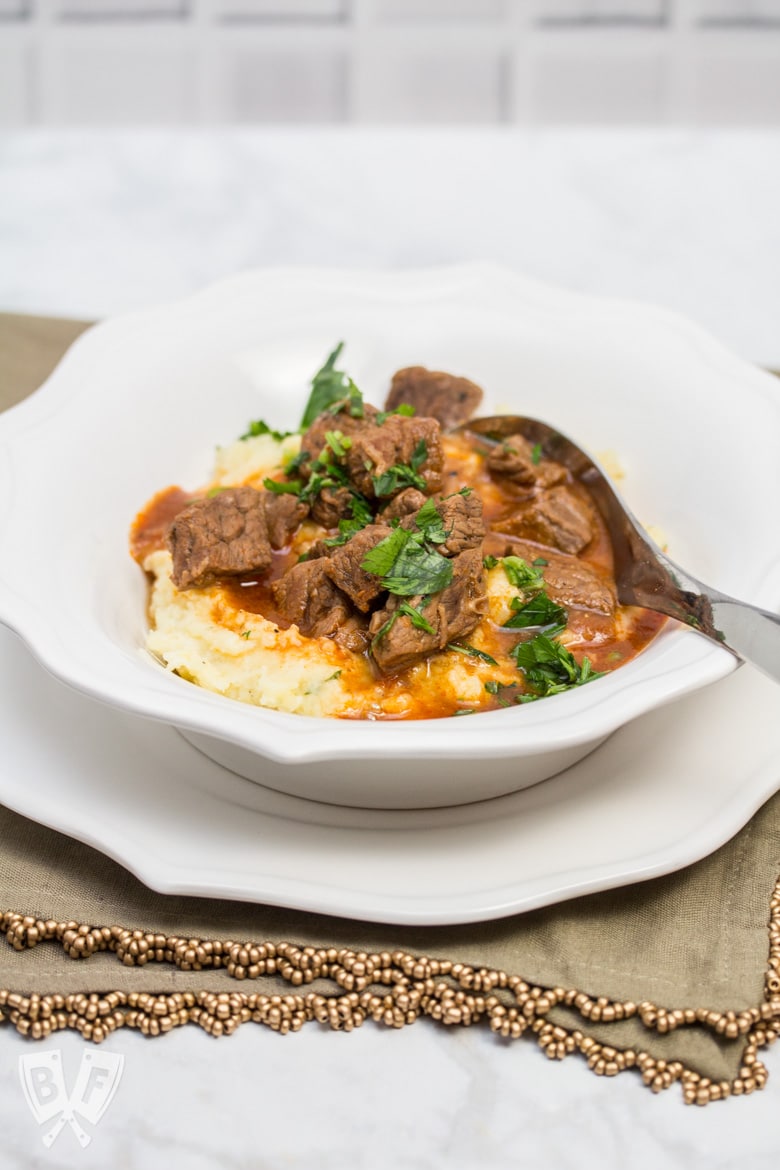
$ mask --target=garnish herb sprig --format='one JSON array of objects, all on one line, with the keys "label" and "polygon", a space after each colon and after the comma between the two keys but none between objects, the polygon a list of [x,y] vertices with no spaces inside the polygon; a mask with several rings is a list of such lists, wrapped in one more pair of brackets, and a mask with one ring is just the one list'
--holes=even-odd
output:
[{"label": "garnish herb sprig", "polygon": [[313,377],[311,392],[302,416],[299,429],[304,432],[318,416],[327,410],[337,413],[343,408],[353,417],[363,417],[363,402],[362,395],[352,379],[345,373],[336,369],[336,364],[344,346],[344,342],[340,342],[328,357],[322,367]]},{"label": "garnish herb sprig", "polygon": [[518,643],[510,652],[533,692],[517,696],[517,702],[524,703],[562,692],[587,683],[602,676],[603,672],[595,672],[587,656],[579,663],[561,642],[541,633],[531,640]]},{"label": "garnish herb sprig", "polygon": [[408,464],[401,463],[393,465],[381,475],[372,477],[376,498],[381,499],[393,496],[405,487],[414,487],[420,490],[424,490],[426,486],[425,478],[419,473],[419,469],[424,463],[427,457],[427,444],[425,439],[420,439],[416,446]]},{"label": "garnish herb sprig", "polygon": [[512,614],[504,624],[504,628],[512,629],[539,628],[549,634],[558,633],[565,629],[568,617],[566,610],[551,600],[546,591],[543,570],[547,562],[542,557],[530,564],[522,558],[510,555],[499,559],[492,557],[485,558],[485,567],[491,568],[501,565],[510,583],[520,590],[520,594],[511,600]]},{"label": "garnish herb sprig", "polygon": [[368,552],[361,563],[361,568],[381,578],[383,587],[391,593],[401,596],[428,595],[442,591],[451,583],[453,575],[452,562],[437,551],[435,546],[447,539],[442,520],[433,502],[429,499],[416,516],[414,529],[397,527]]}]

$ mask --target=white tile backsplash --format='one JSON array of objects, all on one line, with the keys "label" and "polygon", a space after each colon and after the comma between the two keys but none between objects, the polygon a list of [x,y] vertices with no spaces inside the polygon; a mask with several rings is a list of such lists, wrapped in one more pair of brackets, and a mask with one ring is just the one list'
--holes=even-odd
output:
[{"label": "white tile backsplash", "polygon": [[175,124],[188,121],[194,95],[193,66],[187,53],[175,45],[99,40],[87,45],[70,36],[52,45],[46,57],[45,79],[39,94],[41,122],[51,125],[134,125]]},{"label": "white tile backsplash", "polygon": [[375,52],[361,63],[362,90],[359,116],[362,121],[399,124],[484,123],[496,122],[502,118],[502,72],[500,58],[479,53],[448,53],[420,48],[401,52]]},{"label": "white tile backsplash", "polygon": [[227,21],[339,21],[347,18],[349,10],[348,0],[212,0],[211,8],[215,18]]},{"label": "white tile backsplash", "polygon": [[272,54],[247,48],[239,48],[224,57],[221,70],[221,100],[217,117],[219,121],[239,123],[298,123],[320,124],[345,121],[347,85],[347,62],[343,54],[279,52]]},{"label": "white tile backsplash", "polygon": [[505,16],[508,5],[506,0],[374,0],[374,11],[378,19],[388,21],[412,21],[421,22],[428,21],[479,20],[495,20]]},{"label": "white tile backsplash", "polygon": [[526,125],[650,123],[780,125],[780,0],[0,0],[0,125],[93,125],[233,123],[478,123],[513,121]]},{"label": "white tile backsplash", "polygon": [[666,63],[661,53],[632,52],[628,50],[619,55],[594,52],[587,56],[550,52],[537,58],[533,67],[534,120],[542,124],[566,123],[571,125],[620,124],[649,124],[659,121],[663,108],[666,74]]},{"label": "white tile backsplash", "polygon": [[30,0],[0,0],[0,21],[24,19],[30,14]]},{"label": "white tile backsplash", "polygon": [[163,18],[183,19],[189,16],[191,6],[187,0],[38,0],[38,4],[51,16],[62,21],[74,20],[88,22],[100,22],[108,20],[153,21]]},{"label": "white tile backsplash", "polygon": [[537,20],[544,24],[564,23],[569,24],[586,23],[623,24],[640,23],[663,24],[669,6],[666,0],[537,0],[535,7],[535,15]]}]

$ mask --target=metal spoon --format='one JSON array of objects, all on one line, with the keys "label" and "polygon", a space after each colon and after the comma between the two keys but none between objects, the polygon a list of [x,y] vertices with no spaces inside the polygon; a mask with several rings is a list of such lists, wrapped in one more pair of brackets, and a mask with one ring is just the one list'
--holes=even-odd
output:
[{"label": "metal spoon", "polygon": [[612,542],[617,599],[623,604],[640,606],[664,614],[688,625],[701,634],[719,643],[740,659],[751,663],[780,683],[780,616],[726,595],[698,580],[675,563],[655,544],[632,514],[593,459],[572,441],[551,426],[534,419],[510,415],[471,419],[457,429],[498,441],[519,433],[534,445],[539,444],[543,455],[564,465],[588,491],[605,521]]}]

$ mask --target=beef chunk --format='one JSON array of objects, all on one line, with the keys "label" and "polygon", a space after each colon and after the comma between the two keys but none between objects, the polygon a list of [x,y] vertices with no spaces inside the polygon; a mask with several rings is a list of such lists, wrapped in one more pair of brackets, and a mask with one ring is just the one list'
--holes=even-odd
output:
[{"label": "beef chunk", "polygon": [[425,503],[427,498],[424,493],[415,488],[411,487],[403,490],[393,497],[381,511],[381,521],[389,521],[395,519],[401,519],[419,510]]},{"label": "beef chunk", "polygon": [[579,608],[609,615],[613,614],[616,603],[613,584],[588,564],[574,556],[558,552],[519,540],[509,540],[497,533],[489,533],[483,548],[483,554],[499,558],[512,555],[523,558],[529,565],[542,554],[547,563],[542,569],[546,590],[553,601],[563,606]]},{"label": "beef chunk", "polygon": [[168,531],[167,544],[173,559],[172,579],[178,589],[207,584],[220,575],[234,575],[250,571],[262,574],[269,569],[272,559],[265,508],[265,494],[250,487],[227,488],[213,496],[193,502],[175,517]]},{"label": "beef chunk", "polygon": [[290,493],[276,493],[268,491],[262,493],[269,539],[272,548],[277,549],[284,548],[297,528],[309,513],[308,505],[299,501],[296,496]]},{"label": "beef chunk", "polygon": [[[447,588],[432,596],[420,611],[434,631],[433,635],[414,626],[410,617],[396,612],[403,599],[392,596],[385,607],[372,615],[368,631],[372,636],[372,653],[379,669],[386,674],[404,669],[421,658],[443,649],[451,642],[470,633],[486,613],[488,606],[481,550],[475,549],[463,552],[453,560],[453,580]],[[416,597],[407,599],[413,608],[419,608],[422,598]]]},{"label": "beef chunk", "polygon": [[434,417],[445,431],[451,430],[463,423],[473,415],[483,398],[483,391],[478,385],[468,379],[437,371],[431,371],[420,365],[398,370],[392,378],[391,387],[386,402],[386,410],[393,410],[404,403],[414,406],[417,416]]},{"label": "beef chunk", "polygon": [[[479,547],[485,535],[482,502],[480,497],[474,491],[464,495],[459,492],[435,501],[437,511],[442,519],[444,530],[448,535],[444,542],[436,546],[438,552],[445,556],[453,557],[466,550]],[[401,522],[402,527],[412,529],[416,526],[416,515],[405,517]]]},{"label": "beef chunk", "polygon": [[350,518],[352,514],[353,493],[346,485],[337,487],[325,487],[311,500],[311,515],[316,522],[326,528],[337,528],[340,519]]},{"label": "beef chunk", "polygon": [[359,654],[364,652],[369,648],[370,639],[368,619],[365,615],[354,613],[347,620],[333,635],[333,640],[352,652]]},{"label": "beef chunk", "polygon": [[495,526],[504,532],[559,549],[567,553],[578,554],[590,543],[594,534],[590,510],[568,487],[560,485],[542,493],[509,517],[497,522]]},{"label": "beef chunk", "polygon": [[524,436],[517,434],[509,437],[495,446],[486,457],[486,465],[491,474],[507,478],[520,487],[531,489],[536,487],[548,488],[562,482],[566,475],[565,468],[557,463],[546,459],[534,462],[532,445]]},{"label": "beef chunk", "polygon": [[301,451],[306,452],[310,458],[303,462],[300,469],[301,474],[307,474],[310,463],[316,460],[329,448],[326,437],[328,432],[337,431],[349,437],[365,427],[370,426],[378,410],[369,404],[364,404],[362,417],[356,419],[345,410],[334,414],[327,410],[318,416],[304,433],[301,442]]},{"label": "beef chunk", "polygon": [[613,589],[610,583],[601,577],[588,565],[572,556],[551,558],[543,571],[547,591],[550,597],[559,604],[584,609],[609,615],[613,615],[615,608],[615,598]]},{"label": "beef chunk", "polygon": [[297,626],[303,635],[309,637],[332,636],[347,622],[352,612],[348,598],[337,588],[325,572],[325,561],[320,559],[297,563],[271,586],[276,605],[282,615]]},{"label": "beef chunk", "polygon": [[331,556],[335,547],[331,541],[331,538],[319,538],[312,543],[306,552],[307,561]]},{"label": "beef chunk", "polygon": [[368,612],[372,601],[382,592],[381,578],[375,574],[367,572],[361,568],[361,563],[367,552],[390,534],[392,530],[389,526],[378,524],[371,524],[359,531],[344,544],[333,549],[329,557],[322,560],[324,570],[337,587],[345,593],[362,612]]},{"label": "beef chunk", "polygon": [[[352,444],[346,452],[344,463],[351,482],[367,498],[376,498],[375,480],[396,465],[409,465],[422,443],[425,448],[425,457],[416,470],[423,480],[427,494],[440,490],[442,482],[443,454],[439,424],[434,419],[391,415],[380,425],[372,423],[351,434]],[[394,490],[383,491],[382,498],[394,495],[408,484],[400,482]]]}]

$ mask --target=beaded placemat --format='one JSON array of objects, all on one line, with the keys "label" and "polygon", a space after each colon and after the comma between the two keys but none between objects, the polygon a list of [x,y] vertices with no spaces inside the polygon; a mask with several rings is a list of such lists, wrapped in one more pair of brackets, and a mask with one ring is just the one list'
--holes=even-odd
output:
[{"label": "beaded placemat", "polygon": [[[34,1040],[66,1027],[97,1043],[126,1026],[152,1037],[193,1022],[215,1036],[231,1035],[242,1023],[262,1024],[285,1034],[311,1023],[348,1031],[370,1020],[396,1029],[426,1017],[444,1026],[482,1024],[507,1040],[531,1037],[552,1060],[580,1052],[594,1072],[609,1076],[633,1068],[654,1091],[679,1083],[685,1102],[701,1104],[763,1087],[767,1073],[758,1055],[780,1032],[780,794],[767,803],[738,835],[710,857],[676,874],[506,919],[462,927],[400,928],[225,901],[158,895],[102,854],[0,806],[0,908],[0,931],[0,1019]],[[85,324],[0,315],[0,409],[32,391]]]}]

